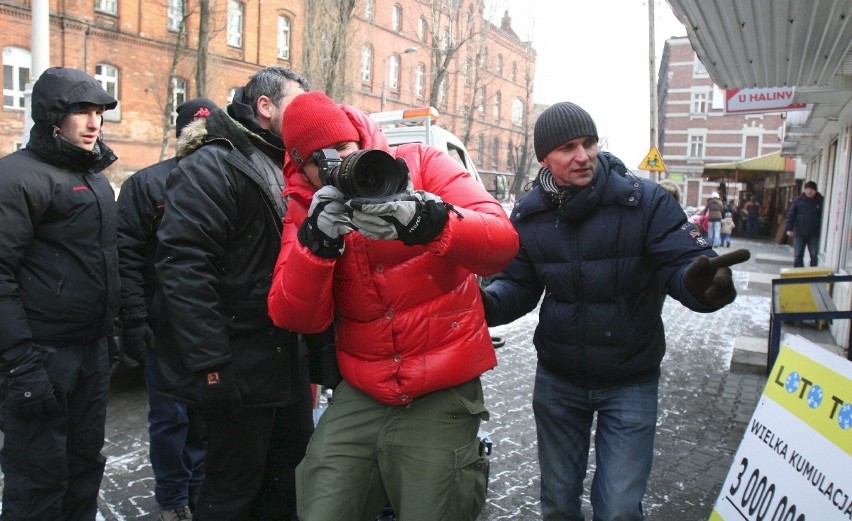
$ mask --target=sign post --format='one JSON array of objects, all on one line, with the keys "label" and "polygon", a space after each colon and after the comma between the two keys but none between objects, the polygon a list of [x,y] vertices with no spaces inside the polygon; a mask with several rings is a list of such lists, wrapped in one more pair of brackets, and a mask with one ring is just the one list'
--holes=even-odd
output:
[{"label": "sign post", "polygon": [[667,170],[659,151],[657,147],[653,146],[638,167],[638,169],[659,172],[664,172]]}]

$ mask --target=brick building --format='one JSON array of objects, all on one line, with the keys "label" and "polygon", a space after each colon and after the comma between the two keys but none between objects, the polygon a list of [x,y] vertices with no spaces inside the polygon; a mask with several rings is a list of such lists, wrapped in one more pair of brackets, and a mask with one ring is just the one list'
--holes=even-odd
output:
[{"label": "brick building", "polygon": [[[202,93],[224,106],[235,88],[243,84],[253,72],[264,66],[281,65],[303,72],[306,41],[306,2],[294,0],[268,0],[260,3],[240,0],[212,1],[207,56],[207,84],[203,90],[195,83],[199,43],[199,0],[50,0],[50,65],[79,68],[97,77],[119,101],[118,109],[107,113],[103,136],[120,160],[107,171],[116,186],[131,173],[159,160],[165,125],[174,121],[165,115],[167,84],[176,51],[181,18],[185,19],[175,74],[174,105]],[[494,183],[494,174],[508,174],[517,169],[519,145],[528,134],[536,51],[513,32],[507,12],[499,27],[485,21],[483,4],[477,0],[450,0],[431,2],[419,0],[359,0],[348,33],[354,35],[343,59],[349,68],[344,80],[349,85],[341,99],[368,112],[429,105],[433,70],[435,34],[443,34],[443,24],[452,29],[447,36],[458,48],[448,63],[437,106],[442,115],[439,122],[464,139],[488,182]],[[8,0],[0,4],[1,41],[4,72],[4,104],[0,119],[0,154],[6,155],[20,146],[24,124],[24,85],[29,79],[31,37],[30,0]],[[168,127],[168,155],[173,154],[173,131]],[[454,7],[448,11],[436,6]]]},{"label": "brick building", "polygon": [[[198,0],[50,0],[50,66],[63,66],[81,69],[96,77],[119,101],[118,109],[105,113],[104,139],[115,151],[120,160],[107,171],[116,186],[132,172],[159,161],[165,124],[173,125],[173,119],[165,114],[168,81],[176,49],[181,20],[185,12],[185,32],[177,61],[174,98],[175,105],[200,93],[196,80],[199,19]],[[299,70],[301,51],[299,20],[302,15],[302,3],[289,0],[268,0],[260,3],[229,0],[215,4],[211,11],[205,95],[221,105],[226,103],[234,89],[244,84],[253,72],[264,66],[278,64]],[[4,70],[4,101],[0,121],[0,154],[6,155],[19,147],[24,127],[24,85],[29,79],[31,36],[30,1],[9,0],[0,4],[0,25],[4,30],[0,37]],[[170,126],[168,156],[172,155],[174,131]]]},{"label": "brick building", "polygon": [[[705,179],[704,165],[742,160],[781,151],[784,119],[780,113],[726,115],[724,109],[724,91],[715,85],[686,37],[679,37],[666,40],[660,66],[658,88],[660,143],[660,150],[668,171],[666,175],[681,187],[684,206],[702,207],[710,194],[720,188],[720,179]],[[775,200],[784,201],[790,198],[788,193],[776,193],[776,190],[791,190],[795,182],[792,175],[772,177],[771,181],[745,183],[727,179],[725,196],[739,207],[749,195],[756,195],[759,202],[769,205]],[[784,207],[780,207],[773,212],[783,214]],[[772,193],[767,192],[772,182]]]},{"label": "brick building", "polygon": [[[351,103],[369,112],[434,105],[441,115],[438,123],[460,137],[471,153],[487,188],[494,189],[498,174],[509,187],[515,172],[520,169],[522,159],[524,138],[531,134],[532,91],[536,54],[530,43],[522,41],[513,30],[508,10],[504,13],[499,26],[486,21],[483,2],[476,0],[363,0],[356,5],[350,49]],[[444,64],[447,73],[441,81],[433,81],[437,68],[436,59]],[[531,150],[532,143],[529,139],[525,150]]]}]

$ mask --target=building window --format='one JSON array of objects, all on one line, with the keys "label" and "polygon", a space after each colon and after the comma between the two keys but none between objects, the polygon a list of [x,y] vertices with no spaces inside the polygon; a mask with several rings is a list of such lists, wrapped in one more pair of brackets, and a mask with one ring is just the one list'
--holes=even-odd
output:
[{"label": "building window", "polygon": [[9,109],[24,110],[24,95],[26,84],[30,81],[31,63],[31,56],[30,52],[22,48],[14,47],[4,47],[2,56],[4,77],[4,86],[3,90],[4,102],[3,107]]},{"label": "building window", "polygon": [[230,46],[242,48],[243,44],[243,27],[244,7],[241,2],[234,0],[229,0],[228,7],[227,36],[227,42]]},{"label": "building window", "polygon": [[169,31],[178,32],[180,31],[184,16],[184,0],[168,0],[167,15],[167,27]]},{"label": "building window", "polygon": [[464,67],[464,84],[467,88],[472,84],[473,61],[469,56],[466,60]]},{"label": "building window", "polygon": [[691,92],[691,98],[690,113],[703,115],[708,113],[709,109],[708,101],[709,103],[708,94],[705,90],[700,92]]},{"label": "building window", "polygon": [[[94,78],[99,81],[104,89],[115,99],[119,101],[119,74],[118,69],[113,66],[106,64],[96,64]],[[108,121],[120,121],[120,102],[115,110],[106,111],[103,118]]]},{"label": "building window", "polygon": [[709,77],[709,75],[706,68],[700,60],[696,54],[694,54],[693,63],[693,78],[705,78]]},{"label": "building window", "polygon": [[703,133],[692,133],[690,130],[689,137],[689,148],[688,159],[703,159],[705,156],[705,143],[706,135]]},{"label": "building window", "polygon": [[493,116],[495,121],[499,121],[501,117],[501,113],[502,95],[499,91],[495,94],[495,98],[493,108]]},{"label": "building window", "polygon": [[517,71],[518,67],[517,66],[517,62],[512,62],[511,71],[511,81],[513,82],[517,82]]},{"label": "building window", "polygon": [[480,117],[484,117],[485,111],[485,87],[481,86],[478,90],[476,101],[477,104],[476,109]]},{"label": "building window", "polygon": [[399,33],[401,32],[402,22],[402,8],[399,4],[395,4],[392,8],[391,28],[394,32]]},{"label": "building window", "polygon": [[485,141],[484,135],[480,134],[477,139],[477,147],[478,161],[482,167],[484,165]]},{"label": "building window", "polygon": [[117,14],[117,4],[118,0],[95,0],[95,10],[99,12],[104,13],[115,15]]},{"label": "building window", "polygon": [[399,89],[400,77],[399,79],[400,71],[400,57],[397,55],[390,55],[388,62],[388,73],[389,89],[393,91],[398,91]]},{"label": "building window", "polygon": [[360,76],[363,83],[371,83],[372,73],[373,51],[371,45],[365,45],[362,49],[361,58]]},{"label": "building window", "polygon": [[185,102],[187,98],[187,81],[181,78],[175,77],[173,79],[173,102],[171,124],[174,128],[176,124],[177,112],[177,108]]},{"label": "building window", "polygon": [[518,98],[514,98],[512,105],[512,123],[519,126],[523,124],[524,108],[524,102]]},{"label": "building window", "polygon": [[494,138],[492,144],[491,165],[493,170],[499,170],[499,155],[500,143],[499,138]]},{"label": "building window", "polygon": [[428,31],[428,23],[425,17],[421,17],[419,21],[418,28],[418,37],[421,42],[425,44]]},{"label": "building window", "polygon": [[374,0],[364,0],[363,7],[363,15],[365,19],[371,22],[374,20]]},{"label": "building window", "polygon": [[487,47],[482,50],[481,57],[481,67],[484,69],[488,69],[488,49]]},{"label": "building window", "polygon": [[423,63],[418,64],[416,69],[415,84],[415,92],[417,97],[424,98],[425,88],[426,67]]},{"label": "building window", "polygon": [[496,62],[496,74],[500,76],[502,76],[503,72],[503,67],[504,59],[502,54],[498,54]]},{"label": "building window", "polygon": [[289,18],[285,16],[278,16],[278,48],[277,50],[279,59],[288,60],[290,59],[291,27],[291,23]]}]

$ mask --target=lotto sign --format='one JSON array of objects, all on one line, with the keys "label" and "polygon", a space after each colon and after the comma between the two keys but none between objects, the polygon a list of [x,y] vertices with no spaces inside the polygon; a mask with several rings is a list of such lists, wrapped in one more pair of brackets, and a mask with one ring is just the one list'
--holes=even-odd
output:
[{"label": "lotto sign", "polygon": [[798,336],[788,335],[784,341],[763,393],[748,426],[710,518],[711,521],[827,521],[852,519],[852,385],[852,363]]}]

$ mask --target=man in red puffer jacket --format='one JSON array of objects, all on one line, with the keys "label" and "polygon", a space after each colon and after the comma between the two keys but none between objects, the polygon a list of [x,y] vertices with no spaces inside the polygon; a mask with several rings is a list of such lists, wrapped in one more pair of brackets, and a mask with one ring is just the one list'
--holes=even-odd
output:
[{"label": "man in red puffer jacket", "polygon": [[[440,150],[418,144],[389,148],[382,132],[366,115],[348,106],[338,105],[319,91],[297,96],[284,112],[284,147],[299,171],[285,172],[290,203],[268,303],[270,315],[275,325],[302,333],[319,333],[334,323],[338,364],[343,377],[297,472],[298,516],[304,521],[374,518],[388,498],[399,518],[424,520],[475,520],[484,505],[485,483],[477,433],[481,419],[487,419],[479,375],[497,365],[475,276],[495,274],[515,256],[519,240],[501,205],[456,162]],[[410,187],[389,201],[363,200],[325,185],[317,164],[321,149],[335,149],[343,159],[366,148],[390,152],[389,166],[408,169]]]}]

